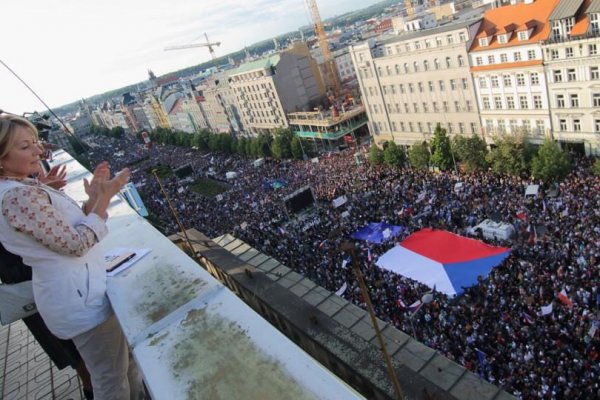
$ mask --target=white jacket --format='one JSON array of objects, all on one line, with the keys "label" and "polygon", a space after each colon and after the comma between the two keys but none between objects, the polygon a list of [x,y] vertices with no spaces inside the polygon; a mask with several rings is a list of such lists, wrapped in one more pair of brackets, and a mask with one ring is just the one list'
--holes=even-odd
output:
[{"label": "white jacket", "polygon": [[[22,257],[24,264],[31,266],[34,296],[38,310],[51,332],[61,339],[69,339],[93,328],[103,322],[113,314],[106,294],[106,275],[104,258],[100,246],[94,246],[84,255],[80,257],[63,255],[51,250],[37,241],[31,236],[17,231],[8,224],[4,216],[0,215],[0,240],[7,250]],[[53,207],[62,214],[66,221],[73,226],[83,222],[94,230],[99,240],[107,235],[106,223],[96,214],[85,215],[77,203],[66,195],[45,186],[40,185],[49,195]],[[25,185],[21,182],[0,179],[0,203],[9,189]]]}]

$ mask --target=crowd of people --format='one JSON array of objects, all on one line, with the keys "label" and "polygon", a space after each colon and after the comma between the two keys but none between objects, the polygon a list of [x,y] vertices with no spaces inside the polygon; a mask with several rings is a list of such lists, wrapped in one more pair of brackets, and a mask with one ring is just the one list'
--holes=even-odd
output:
[{"label": "crowd of people", "polygon": [[[371,165],[367,161],[357,166],[353,151],[340,152],[305,161],[271,161],[257,168],[251,160],[235,155],[201,153],[193,149],[159,145],[149,150],[132,138],[120,140],[95,136],[91,158],[96,161],[109,159],[116,169],[132,164],[132,178],[150,212],[162,222],[166,235],[179,231],[156,181],[147,171],[160,164],[175,168],[190,164],[196,177],[209,175],[224,182],[227,171],[237,171],[237,178],[227,181],[230,188],[217,197],[201,196],[175,176],[165,177],[163,184],[187,228],[195,228],[212,238],[228,232],[333,292],[347,284],[343,297],[364,308],[365,304],[352,271],[340,246],[343,241],[355,241],[362,267],[378,317],[417,337],[422,342],[522,399],[591,399],[600,397],[600,374],[598,328],[600,300],[599,286],[600,234],[600,177],[591,174],[591,159],[575,156],[572,173],[556,188],[526,178],[501,176],[485,171],[468,174],[438,173]],[[377,258],[410,234],[426,227],[446,230],[462,235],[473,234],[472,226],[491,216],[514,226],[516,233],[509,241],[487,240],[490,244],[511,247],[510,257],[461,295],[453,299],[439,293],[414,316],[405,306],[418,300],[431,288],[375,266]],[[352,240],[352,234],[368,223],[382,221],[403,227],[401,235],[380,244]],[[293,215],[285,207],[283,197],[309,184],[317,201],[309,217]],[[525,186],[534,183],[542,184],[537,198],[524,199]],[[343,195],[349,200],[342,207],[334,208],[331,200]],[[276,180],[285,184],[275,190],[270,183]],[[461,191],[454,190],[456,182],[463,182]]]}]

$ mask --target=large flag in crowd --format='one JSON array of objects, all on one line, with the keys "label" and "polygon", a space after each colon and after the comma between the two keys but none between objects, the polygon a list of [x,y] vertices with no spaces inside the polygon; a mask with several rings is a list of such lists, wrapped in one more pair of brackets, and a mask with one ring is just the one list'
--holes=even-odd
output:
[{"label": "large flag in crowd", "polygon": [[384,222],[377,223],[370,223],[365,226],[357,231],[352,235],[353,238],[379,244],[389,239],[393,238],[402,232],[403,228],[399,226],[392,225]]},{"label": "large flag in crowd", "polygon": [[461,294],[465,288],[476,284],[478,276],[486,277],[492,268],[500,264],[510,253],[510,248],[491,246],[477,240],[467,238],[442,230],[434,230],[427,228],[413,234],[381,256],[377,261],[375,265],[420,282],[431,288],[436,287],[437,291],[453,296]]}]

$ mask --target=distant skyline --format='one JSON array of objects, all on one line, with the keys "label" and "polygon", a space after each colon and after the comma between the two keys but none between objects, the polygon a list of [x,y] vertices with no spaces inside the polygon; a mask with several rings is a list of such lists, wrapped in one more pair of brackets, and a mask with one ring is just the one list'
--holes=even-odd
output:
[{"label": "distant skyline", "polygon": [[[163,47],[203,42],[205,31],[211,41],[220,41],[222,46],[214,48],[218,57],[239,50],[248,45],[294,30],[311,23],[306,0],[221,0],[217,1],[169,0],[115,0],[95,1],[73,0],[5,0],[2,5],[3,20],[0,24],[0,59],[16,72],[50,107],[55,108],[78,100],[145,80],[150,68],[157,76],[211,60],[207,48],[198,48],[165,52]],[[0,109],[18,114],[46,109],[21,83],[0,64]],[[381,0],[317,0],[322,19],[360,9],[379,2]]]}]

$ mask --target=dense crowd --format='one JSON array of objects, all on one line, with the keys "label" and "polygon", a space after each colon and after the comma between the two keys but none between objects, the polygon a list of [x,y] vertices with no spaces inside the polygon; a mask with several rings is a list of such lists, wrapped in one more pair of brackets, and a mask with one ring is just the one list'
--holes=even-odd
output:
[{"label": "dense crowd", "polygon": [[[356,241],[364,273],[378,317],[406,332],[415,334],[419,340],[522,399],[600,399],[600,373],[598,327],[599,314],[600,206],[600,177],[591,175],[591,160],[581,157],[575,158],[573,172],[555,189],[542,185],[538,197],[525,200],[524,189],[533,180],[481,172],[469,174],[435,173],[356,163],[352,152],[329,154],[314,160],[286,162],[272,160],[260,167],[237,155],[205,154],[189,149],[160,145],[148,150],[132,139],[119,140],[94,137],[93,161],[109,159],[116,169],[136,161],[133,178],[149,211],[163,223],[166,235],[179,231],[156,182],[146,171],[160,163],[175,168],[190,163],[196,176],[209,175],[224,181],[226,172],[235,170],[239,177],[228,181],[230,188],[218,197],[203,197],[173,176],[165,178],[163,183],[187,228],[193,227],[211,237],[230,233],[333,292],[347,282],[348,288],[342,296],[361,306],[365,305],[352,270],[344,261],[347,256],[339,250],[341,244],[366,223],[385,221],[405,228],[399,236],[380,245]],[[511,248],[511,255],[488,275],[455,299],[439,293],[412,318],[405,305],[420,299],[430,289],[419,283],[374,266],[376,259],[405,237],[424,227],[443,229],[463,235],[473,234],[472,226],[491,215],[515,226],[516,233],[510,241],[486,241]],[[298,217],[288,213],[282,200],[285,196],[309,184],[318,202],[312,213]],[[330,202],[343,194],[349,202],[335,209]],[[269,184],[275,180],[286,183],[283,188],[273,189]],[[560,300],[557,295],[564,289],[569,301]],[[542,316],[541,308],[550,305],[553,311]],[[453,190],[458,181],[463,182],[462,191]],[[531,235],[532,226],[538,227],[537,238]]]}]

